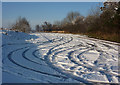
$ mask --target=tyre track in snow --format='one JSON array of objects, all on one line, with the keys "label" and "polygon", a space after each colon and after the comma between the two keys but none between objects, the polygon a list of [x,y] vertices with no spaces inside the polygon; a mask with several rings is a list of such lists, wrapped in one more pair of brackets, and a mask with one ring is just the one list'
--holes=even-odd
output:
[{"label": "tyre track in snow", "polygon": [[32,60],[26,56],[25,57],[26,52],[30,50],[31,49],[27,49],[22,53],[22,57],[30,62],[40,65],[47,66],[45,65],[44,65],[36,61]]},{"label": "tyre track in snow", "polygon": [[[71,37],[71,40],[65,41],[63,39],[64,43],[58,44],[50,47],[53,47],[51,48],[50,48],[46,55],[43,57],[46,59],[43,59],[37,56],[35,53],[41,49],[42,49],[42,48],[35,50],[32,52],[32,55],[38,59],[42,60],[42,61],[46,62],[47,65],[51,68],[64,75],[65,78],[63,79],[68,79],[65,77],[66,76],[68,76],[68,78],[71,78],[78,81],[85,83],[91,83],[91,81],[87,81],[87,80],[80,77],[75,76],[71,74],[64,72],[59,68],[53,65],[53,64],[50,60],[51,56],[53,58],[56,56],[58,56],[56,55],[65,51],[64,48],[60,48],[59,46],[67,44],[71,42],[72,40],[73,42],[73,37]],[[103,70],[98,70],[100,69],[96,68],[93,69],[92,65],[90,68],[88,65],[81,64],[75,61],[74,56],[73,57],[74,52],[79,51],[81,48],[78,50],[74,49],[71,51],[70,51],[66,54],[68,54],[67,58],[68,56],[69,60],[75,64],[82,66],[85,68],[90,69],[88,70],[95,70],[103,74],[107,74],[105,75],[108,76],[109,83],[112,79],[110,78],[114,75],[112,75],[108,72]],[[85,43],[88,45],[84,46],[91,49],[87,49],[88,50],[82,52],[77,55],[77,57],[80,61],[80,56],[89,51],[89,50],[93,50],[93,49],[100,53],[102,53],[105,51],[100,51],[96,49],[92,48],[90,48],[89,44],[90,45],[93,47],[94,47],[93,44],[85,42]],[[27,47],[23,48],[24,49],[26,49],[24,52],[22,52],[22,57],[30,62],[35,63],[39,65],[41,64],[36,61],[31,60],[31,58],[27,58],[29,57],[25,56],[26,52],[33,48],[33,47],[27,49],[28,48]],[[22,50],[22,48],[20,49],[15,50],[17,51],[12,52],[12,54],[8,54],[10,55],[8,56],[9,60],[13,62],[13,63],[17,65],[12,57],[13,56],[11,56],[14,52],[21,50]],[[53,42],[46,37],[46,38],[48,41],[48,43],[53,43]],[[29,70],[36,72],[36,71],[33,71],[36,69],[32,69],[32,70],[30,69],[32,68],[28,69]],[[26,67],[23,66],[21,67],[27,69]],[[71,48],[66,49],[69,50],[73,48]],[[96,83],[98,82],[94,82],[92,83]],[[40,72],[37,71],[39,74]],[[9,56],[11,57],[9,59]],[[22,66],[20,65],[18,65],[18,66]],[[65,48],[67,48],[66,46]],[[112,49],[111,47],[110,49]],[[62,49],[64,50],[61,50]]]},{"label": "tyre track in snow", "polygon": [[[77,51],[79,50],[75,50],[74,51],[70,51],[68,54],[68,59],[75,64],[78,64],[76,65],[81,66],[88,69],[88,70],[92,71],[92,68],[86,65],[78,63],[79,62],[75,60],[73,56],[73,53]],[[91,50],[92,49],[88,49],[84,51],[79,54],[81,55]],[[78,49],[80,50],[84,50],[82,49]]]},{"label": "tyre track in snow", "polygon": [[[73,58],[72,60],[73,56],[72,54],[76,51],[78,50],[73,50],[75,51],[70,51],[68,54],[68,59],[69,57],[70,61],[76,64],[84,67],[85,68],[89,69],[90,71],[93,70],[97,71],[101,73],[102,74],[106,75],[109,81],[109,84],[112,80],[112,78],[110,78],[114,75],[109,72],[110,71],[101,70],[97,68],[95,68],[93,69],[93,66],[89,65],[90,66],[77,63]],[[84,51],[77,56],[78,59],[79,57],[79,56],[91,50],[95,50],[93,49],[95,48],[91,48],[89,49],[85,51]],[[62,51],[58,51],[60,52],[56,53],[53,55],[52,56],[54,59],[54,56],[57,56],[57,54],[62,52]],[[88,44],[87,42],[87,44],[92,46],[92,47],[94,47],[95,45],[94,46],[91,45],[93,44]],[[54,52],[50,52],[50,50],[48,54],[52,53]],[[100,83],[98,82],[93,82],[96,83]],[[90,47],[88,46],[87,46],[88,48]],[[96,51],[98,51],[100,53],[97,49]],[[94,81],[89,81],[92,82]],[[64,51],[66,50],[62,50]],[[104,52],[103,50],[102,52]],[[50,61],[50,60],[49,59],[49,61]],[[84,80],[83,81],[84,83]]]},{"label": "tyre track in snow", "polygon": [[[97,83],[96,82],[88,81],[80,77],[79,77],[72,75],[70,77],[78,81],[89,84],[93,83]],[[80,65],[78,66],[82,66],[84,65],[78,63],[71,58],[74,56],[71,56],[73,52],[77,51],[78,50],[76,50],[68,52],[68,56],[69,60],[75,64]],[[59,51],[53,54],[55,55],[51,56],[54,58],[56,56],[58,55],[56,54],[59,54],[67,50],[67,51],[73,49],[74,47],[73,48],[69,48],[65,50]],[[64,73],[62,74],[69,76],[69,74],[62,72],[60,73]],[[86,66],[84,66],[84,67],[91,70],[92,69]],[[83,52],[84,53],[90,50],[90,49]],[[58,67],[57,69],[59,69]],[[64,68],[63,70],[65,70]],[[61,71],[60,69],[59,71]],[[76,45],[75,44],[75,46],[76,46]],[[87,46],[87,48],[88,48],[88,47]],[[85,47],[85,49],[86,49],[86,48]],[[56,49],[56,51],[57,51],[57,50]],[[67,71],[68,71],[68,70],[67,69]]]},{"label": "tyre track in snow", "polygon": [[[68,56],[69,60],[75,64],[76,64],[85,68],[86,68],[91,71],[96,71],[101,73],[102,74],[106,75],[107,78],[110,83],[112,80],[112,76],[117,76],[119,75],[114,75],[114,74],[106,70],[102,70],[97,67],[92,66],[88,64],[89,65],[85,65],[86,62],[83,62],[82,60],[83,64],[77,63],[79,62],[75,60],[73,54],[75,52],[80,50],[81,49],[77,50],[71,51],[68,53]],[[103,54],[105,52],[103,51],[99,51],[95,48],[92,48],[88,46],[87,45],[88,49],[88,50],[82,52],[77,55],[77,58],[80,60],[80,56],[87,52],[93,50],[97,50],[95,51],[99,52],[99,54]],[[90,45],[90,44],[86,43],[89,45]],[[93,45],[92,47],[94,47]],[[95,83],[97,83],[96,81]],[[92,45],[93,44],[91,44],[91,45]],[[90,49],[89,50],[89,48],[90,48]],[[80,61],[80,62],[81,62],[81,61]]]},{"label": "tyre track in snow", "polygon": [[[54,75],[54,74],[50,74],[45,72],[42,72],[43,71],[36,70],[17,63],[14,59],[12,59],[12,55],[14,52],[24,49],[24,48],[22,48],[15,50],[9,53],[8,55],[8,58],[12,63],[14,63],[14,64],[28,70],[30,70],[34,72],[41,73],[41,74],[49,75],[49,76],[54,76],[55,77],[61,78],[62,77],[62,78],[66,78],[67,77],[61,76],[61,75]],[[25,47],[26,48],[26,47]]]},{"label": "tyre track in snow", "polygon": [[[23,56],[25,59],[25,55],[24,57],[26,51],[29,51],[27,50],[32,49],[28,47],[31,47],[29,46],[26,47],[17,49],[13,51],[8,54],[8,59],[13,63],[23,68],[28,69],[32,71],[33,71],[43,74],[53,76],[53,77],[64,78],[66,79],[66,77],[61,75],[56,75],[43,72],[35,70],[36,69],[32,69],[21,65],[17,63],[13,60],[11,55],[15,52],[21,50],[26,49],[24,48],[28,48],[30,49],[28,49],[23,52]],[[59,41],[63,40],[63,36],[62,39],[58,40]],[[44,43],[42,44],[38,44],[41,45],[46,44]],[[49,39],[48,43],[50,41]],[[3,63],[4,65],[4,60]],[[29,60],[28,58],[27,60]],[[35,61],[34,63],[36,63]],[[56,40],[56,42],[57,42],[57,41]]]},{"label": "tyre track in snow", "polygon": [[[25,57],[26,52],[35,47],[30,47],[32,48],[26,49],[24,52],[23,50],[22,57],[29,61],[34,63],[37,64],[41,65],[46,66],[46,65],[41,64],[36,61],[31,60],[31,59],[26,56]],[[56,43],[54,42],[62,41],[63,40],[63,36],[62,38],[56,41],[49,40],[49,42]],[[34,53],[38,50],[36,50],[32,52],[32,55],[37,58],[38,58]],[[45,60],[39,57],[40,60],[45,61]],[[41,47],[43,48],[39,48],[42,49],[47,47]],[[50,46],[48,47],[54,47],[52,46],[54,45]],[[41,45],[41,44],[40,43],[40,45]],[[38,44],[38,46],[39,46],[39,45]]]},{"label": "tyre track in snow", "polygon": [[[113,76],[110,72],[105,70],[101,70],[96,67],[89,65],[85,65],[86,62],[81,62],[84,64],[77,63],[79,62],[75,60],[73,56],[73,53],[77,50],[73,51],[72,51],[67,54],[69,54],[68,57],[69,58],[72,63],[73,61],[73,63],[88,69],[90,71],[94,71],[99,72],[104,75],[106,75],[106,76],[108,79],[110,83],[112,80],[111,76],[112,77]],[[80,56],[86,52],[90,51],[90,49],[88,50],[83,52],[78,55],[77,57]],[[80,59],[79,57],[78,59]],[[96,83],[96,82],[95,81],[95,83]]]},{"label": "tyre track in snow", "polygon": [[[53,48],[52,53],[56,52],[56,51],[59,51],[60,54],[62,52],[73,48],[80,45],[74,45],[74,46],[70,46],[70,47],[61,47],[61,48],[58,48],[54,50]],[[34,51],[33,54],[35,57],[44,61],[45,60],[39,57],[35,53],[42,49],[41,48]],[[59,54],[57,53],[52,56]],[[62,49],[66,49],[66,50],[62,50]],[[59,50],[62,50],[62,51],[59,51]],[[67,48],[67,49],[66,48]]]},{"label": "tyre track in snow", "polygon": [[[36,64],[43,65],[41,64],[36,61],[31,60],[31,59],[26,56],[25,57],[26,52],[35,47],[30,47],[32,48],[29,48],[24,51],[23,50],[22,57],[25,58],[27,60]],[[35,55],[35,52],[40,50],[41,49],[45,48],[47,47],[43,47],[41,48],[36,50],[32,52],[32,55],[37,58],[43,61],[45,61],[45,60]],[[56,42],[63,40],[63,38],[57,41],[53,41]],[[51,46],[49,47],[51,47],[55,46],[53,45]],[[49,41],[51,41],[50,39]],[[46,66],[45,64],[44,66]]]},{"label": "tyre track in snow", "polygon": [[[52,39],[48,41],[42,42],[36,42],[40,45],[42,45],[50,43],[49,41],[58,42],[53,40],[57,39],[58,38],[54,38],[56,39]],[[34,45],[34,43],[29,43],[23,44],[25,43],[19,44],[21,43],[16,43],[14,44],[6,44],[3,46],[12,45],[26,45],[27,44]],[[2,63],[4,64],[5,59],[2,59]],[[63,40],[63,36],[62,38],[57,41],[59,41]],[[32,46],[28,46],[26,47],[30,47]]]},{"label": "tyre track in snow", "polygon": [[[3,49],[4,46],[13,45],[28,45],[26,44],[30,45],[28,44],[33,45],[35,44],[33,43],[8,43],[10,44],[5,44],[1,46]],[[55,42],[53,41],[58,38],[54,38],[56,39],[52,39],[47,41],[41,42],[36,42],[40,45],[41,45],[49,43],[51,41]],[[2,63],[4,63],[5,59],[2,59]],[[63,39],[63,36],[62,39],[58,40],[59,41]],[[29,45],[28,47],[30,47]],[[43,35],[42,34],[42,36],[43,36]]]},{"label": "tyre track in snow", "polygon": [[[56,70],[64,75],[68,76],[68,77],[78,81],[81,82],[89,84],[91,84],[91,82],[84,79],[80,77],[76,76],[75,76],[72,74],[64,72],[59,68],[53,65],[49,58],[50,58],[51,53],[52,54],[52,50],[59,46],[66,44],[72,41],[73,39],[73,37],[71,37],[71,40],[65,43],[57,45],[49,50],[47,54],[46,54],[44,58],[45,58],[46,62],[51,68],[56,69]],[[53,57],[54,56],[52,56],[52,57]]]},{"label": "tyre track in snow", "polygon": [[[62,48],[55,49],[54,51],[52,51],[54,48],[56,48],[56,47],[54,47],[50,49],[46,56],[45,56],[45,60],[47,60],[48,65],[50,65],[52,68],[56,69],[63,74],[70,77],[70,78],[77,80],[77,81],[83,82],[83,83],[89,83],[90,85],[91,81],[88,81],[80,77],[77,77],[77,76],[72,75],[70,76],[70,74],[68,74],[61,71],[62,70],[54,66],[54,65],[52,65],[52,62],[51,63],[49,57],[54,51],[56,51]],[[66,50],[60,51],[51,56],[54,58],[54,56],[56,56],[56,54],[60,53]],[[60,45],[63,45],[67,43],[59,44],[59,47]],[[71,61],[74,63],[76,63],[72,61],[70,58],[70,56],[68,56]],[[82,53],[84,53],[90,50],[90,49]],[[72,55],[69,52],[68,55]],[[68,50],[72,49],[72,48],[67,49]],[[72,52],[76,51],[76,50],[70,52]],[[81,45],[78,45],[78,46],[81,46]],[[89,46],[87,46],[87,49]],[[76,44],[75,46],[77,46]],[[73,46],[73,48],[75,47]],[[72,40],[73,40],[73,37]],[[92,48],[93,49],[93,48]],[[59,69],[59,70],[58,69]]]},{"label": "tyre track in snow", "polygon": [[[17,76],[23,77],[23,78],[35,81],[40,82],[42,81],[38,79],[33,77],[28,76],[21,72],[20,71],[16,72],[11,71],[7,70],[6,70],[2,68],[3,73],[4,72],[8,72],[6,73],[10,74],[14,75],[13,74]],[[9,68],[14,68],[16,70],[20,70],[20,69],[13,67],[9,66]],[[49,82],[51,81],[46,81]],[[8,67],[8,66],[7,65],[7,67]]]}]

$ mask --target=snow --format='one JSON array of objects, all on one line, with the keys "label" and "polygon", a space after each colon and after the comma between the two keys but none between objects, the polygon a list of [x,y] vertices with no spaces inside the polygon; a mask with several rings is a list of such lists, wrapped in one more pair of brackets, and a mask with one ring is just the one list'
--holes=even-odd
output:
[{"label": "snow", "polygon": [[37,33],[25,34],[25,33],[6,30],[3,30],[0,34],[1,35],[2,33],[2,44],[0,48],[2,48],[2,67],[1,67],[3,71],[3,83],[55,83],[98,83],[96,82],[105,83],[119,83],[118,79],[120,76],[120,74],[118,74],[118,68],[120,68],[118,65],[118,45],[117,44],[113,42],[95,39],[89,38],[86,36],[76,35],[70,34],[50,33]]}]

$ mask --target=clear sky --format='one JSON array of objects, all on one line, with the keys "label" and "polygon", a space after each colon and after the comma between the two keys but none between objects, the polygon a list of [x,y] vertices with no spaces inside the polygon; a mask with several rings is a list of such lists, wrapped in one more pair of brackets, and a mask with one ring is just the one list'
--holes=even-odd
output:
[{"label": "clear sky", "polygon": [[87,16],[87,13],[88,15],[90,9],[97,6],[97,5],[101,3],[97,2],[3,2],[2,5],[2,11],[3,27],[8,27],[16,21],[16,20],[19,16],[24,17],[26,17],[29,22],[30,22],[32,28],[34,29],[34,28],[36,24],[41,24],[45,21],[49,21],[47,22],[53,23],[58,20],[59,21],[65,18],[68,13],[72,11],[76,11],[80,13],[81,15],[86,16]]}]

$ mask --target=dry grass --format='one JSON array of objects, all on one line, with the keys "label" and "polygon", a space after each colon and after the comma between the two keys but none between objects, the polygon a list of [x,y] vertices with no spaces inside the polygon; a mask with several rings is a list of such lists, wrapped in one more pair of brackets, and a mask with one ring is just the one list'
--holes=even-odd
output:
[{"label": "dry grass", "polygon": [[103,33],[99,32],[93,33],[72,33],[65,31],[52,31],[52,33],[58,33],[71,34],[75,34],[84,35],[88,35],[89,37],[93,37],[94,38],[106,40],[120,43],[120,37],[119,39],[120,35],[120,34],[113,33],[109,34],[111,33]]},{"label": "dry grass", "polygon": [[88,33],[86,34],[90,36],[88,37],[94,37],[95,38],[107,40],[120,43],[120,37],[119,39],[120,35],[120,34],[113,33],[109,34],[105,33],[107,34],[98,32],[96,33]]},{"label": "dry grass", "polygon": [[54,33],[65,33],[65,31],[51,31]]}]

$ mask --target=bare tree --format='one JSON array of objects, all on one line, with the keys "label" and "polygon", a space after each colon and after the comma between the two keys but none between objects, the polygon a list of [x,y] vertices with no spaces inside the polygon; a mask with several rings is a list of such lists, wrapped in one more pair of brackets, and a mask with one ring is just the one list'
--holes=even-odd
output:
[{"label": "bare tree", "polygon": [[76,17],[76,19],[74,20],[74,24],[83,24],[84,22],[84,18],[85,20],[84,16],[80,16]]},{"label": "bare tree", "polygon": [[39,32],[40,30],[40,26],[38,25],[36,25],[36,31]]},{"label": "bare tree", "polygon": [[70,12],[70,14],[69,12],[67,16],[64,20],[64,23],[68,24],[67,23],[71,24],[75,24],[75,22],[76,18],[80,16],[80,13],[78,12]]},{"label": "bare tree", "polygon": [[45,21],[44,24],[43,26],[42,24],[42,28],[45,30],[43,31],[52,31],[52,24],[50,24],[50,23]]},{"label": "bare tree", "polygon": [[55,25],[59,27],[61,26],[61,21],[55,21],[54,24]]},{"label": "bare tree", "polygon": [[29,23],[25,17],[21,18],[20,16],[16,21],[16,23],[12,25],[12,29],[24,32],[29,33],[31,30],[30,24]]}]

